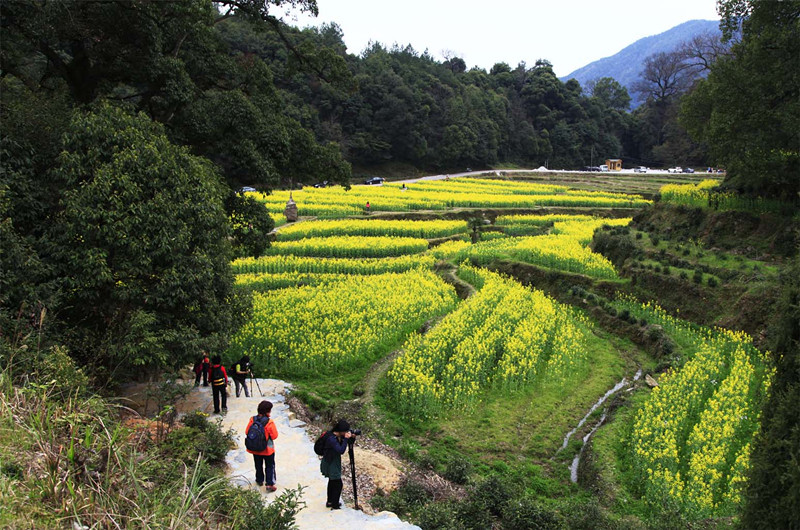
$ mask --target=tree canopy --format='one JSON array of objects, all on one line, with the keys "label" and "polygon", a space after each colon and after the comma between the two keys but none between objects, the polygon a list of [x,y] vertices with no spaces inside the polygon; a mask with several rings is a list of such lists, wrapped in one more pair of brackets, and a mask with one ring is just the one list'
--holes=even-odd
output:
[{"label": "tree canopy", "polygon": [[133,115],[104,103],[89,112],[76,111],[64,138],[58,164],[51,178],[63,184],[58,213],[52,217],[53,266],[63,294],[58,313],[69,348],[83,363],[116,371],[144,365],[157,366],[185,364],[202,349],[223,347],[225,334],[241,316],[243,309],[232,286],[230,235],[223,200],[226,194],[221,180],[210,163],[169,142],[161,126],[142,114]]},{"label": "tree canopy", "polygon": [[707,145],[714,164],[727,168],[726,185],[745,193],[794,201],[800,200],[800,152],[798,132],[800,128],[800,48],[800,2],[742,1],[719,2],[728,36],[741,22],[742,40],[732,46],[731,53],[717,60],[711,68],[709,75],[685,101],[682,113],[682,121],[693,136]]}]

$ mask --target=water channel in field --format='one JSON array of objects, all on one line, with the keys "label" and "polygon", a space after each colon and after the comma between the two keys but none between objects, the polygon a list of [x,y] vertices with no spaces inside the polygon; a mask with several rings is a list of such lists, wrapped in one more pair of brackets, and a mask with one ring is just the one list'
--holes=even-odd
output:
[{"label": "water channel in field", "polygon": [[[594,404],[583,418],[579,422],[577,426],[567,433],[558,452],[566,448],[572,436],[585,424],[589,417],[613,395],[622,389],[628,387],[640,378],[642,374],[642,370],[638,369],[631,382],[625,377],[609,390]],[[604,422],[607,415],[605,409],[597,423],[582,439],[583,444],[580,450],[574,458],[570,467],[570,478],[572,483],[577,483],[577,472],[579,463],[586,443],[596,431]]]}]

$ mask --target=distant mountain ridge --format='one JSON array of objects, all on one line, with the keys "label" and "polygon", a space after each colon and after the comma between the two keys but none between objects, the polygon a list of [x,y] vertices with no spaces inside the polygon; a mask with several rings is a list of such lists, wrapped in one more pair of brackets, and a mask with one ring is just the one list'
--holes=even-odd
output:
[{"label": "distant mountain ridge", "polygon": [[586,86],[587,82],[604,77],[612,77],[627,89],[632,98],[631,107],[635,108],[641,103],[633,92],[631,87],[638,79],[645,60],[648,56],[660,52],[671,52],[682,43],[702,34],[710,32],[720,33],[719,26],[719,21],[705,20],[693,20],[681,24],[660,34],[640,39],[612,56],[597,60],[561,78],[564,82],[573,78],[579,81],[582,87]]}]

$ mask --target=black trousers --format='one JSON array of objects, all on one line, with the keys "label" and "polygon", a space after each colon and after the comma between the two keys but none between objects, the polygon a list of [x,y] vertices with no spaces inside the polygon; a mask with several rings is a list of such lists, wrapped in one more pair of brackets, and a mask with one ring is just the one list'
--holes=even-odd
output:
[{"label": "black trousers", "polygon": [[339,479],[329,479],[327,487],[327,502],[326,506],[335,507],[340,507],[340,502],[341,494],[343,487],[343,483],[341,478]]},{"label": "black trousers", "polygon": [[212,386],[214,413],[220,413],[220,396],[221,398],[221,405],[223,410],[227,410],[227,392],[225,386]]},{"label": "black trousers", "polygon": [[265,483],[270,486],[275,484],[276,480],[275,463],[275,455],[274,453],[270,456],[253,454],[255,469],[255,476],[256,482],[259,486]]}]

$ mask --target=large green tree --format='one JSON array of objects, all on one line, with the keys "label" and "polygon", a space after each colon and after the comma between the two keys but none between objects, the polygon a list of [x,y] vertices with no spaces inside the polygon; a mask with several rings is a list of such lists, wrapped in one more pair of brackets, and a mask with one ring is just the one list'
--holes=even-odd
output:
[{"label": "large green tree", "polygon": [[59,211],[52,219],[52,261],[64,297],[57,310],[63,338],[81,363],[107,369],[110,376],[119,376],[136,367],[179,366],[189,361],[202,348],[223,348],[228,335],[243,316],[243,304],[234,288],[229,263],[231,256],[228,227],[223,201],[226,192],[221,180],[208,160],[193,156],[184,148],[171,143],[160,126],[142,113],[133,115],[104,103],[89,112],[77,111],[64,137],[61,156],[52,177],[61,184]]},{"label": "large green tree", "polygon": [[774,197],[792,201],[800,201],[800,57],[800,1],[729,0],[718,2],[726,34],[732,35],[741,24],[741,41],[731,47],[730,54],[719,58],[712,67],[709,75],[685,101],[682,112],[682,122],[693,136],[707,145],[714,164],[727,168],[726,185],[749,194]]},{"label": "large green tree", "polygon": [[332,146],[318,143],[314,135],[302,145],[305,150],[298,158],[293,139],[303,136],[304,125],[284,112],[287,103],[274,86],[270,68],[259,58],[231,48],[216,26],[236,17],[277,39],[300,69],[305,68],[318,80],[344,71],[342,58],[330,53],[315,53],[316,48],[295,43],[273,11],[293,7],[316,14],[316,0],[187,0],[175,1],[123,0],[112,2],[97,0],[10,0],[0,3],[0,14],[3,38],[0,42],[0,70],[24,83],[32,91],[54,93],[66,90],[76,104],[88,104],[99,98],[127,102],[167,126],[166,131],[173,141],[190,146],[195,154],[203,155],[217,164],[230,185],[257,184],[269,189],[289,180],[296,160],[332,162],[335,166],[304,164],[313,179],[320,173],[328,180],[347,182],[350,167],[339,158],[331,160]]}]

